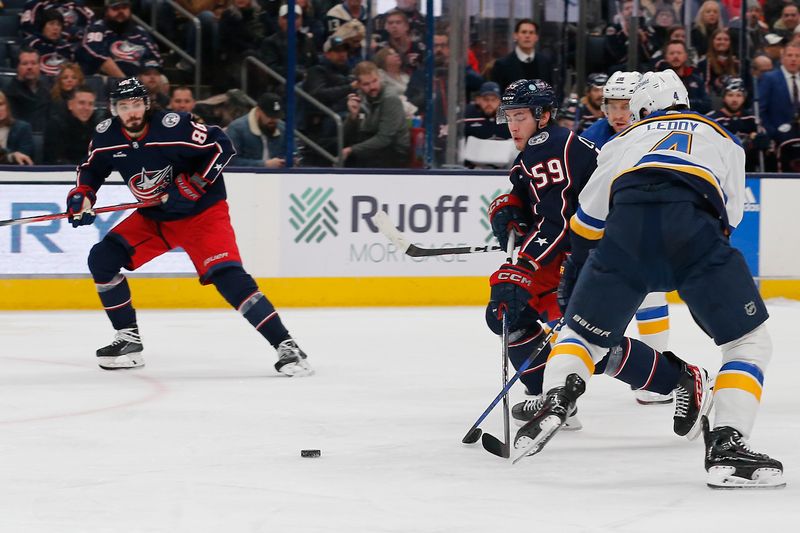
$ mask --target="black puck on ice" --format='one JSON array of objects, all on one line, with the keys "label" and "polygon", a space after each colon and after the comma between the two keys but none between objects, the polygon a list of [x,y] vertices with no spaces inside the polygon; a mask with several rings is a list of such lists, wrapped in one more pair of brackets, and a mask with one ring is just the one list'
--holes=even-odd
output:
[{"label": "black puck on ice", "polygon": [[320,457],[321,455],[321,450],[317,449],[303,449],[305,450],[301,450],[301,457],[314,458]]}]

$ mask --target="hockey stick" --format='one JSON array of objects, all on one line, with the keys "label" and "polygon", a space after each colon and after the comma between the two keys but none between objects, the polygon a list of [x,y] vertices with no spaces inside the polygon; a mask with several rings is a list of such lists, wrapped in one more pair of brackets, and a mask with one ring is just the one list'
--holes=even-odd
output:
[{"label": "hockey stick", "polygon": [[[70,217],[68,212],[54,214],[42,215],[0,221],[0,226],[9,226],[27,224],[55,220]],[[155,199],[142,202],[127,203],[108,206],[93,209],[94,214],[100,214],[110,212],[151,207],[161,204],[161,199]]]},{"label": "hockey stick", "polygon": [[562,317],[533,351],[531,355],[525,361],[487,408],[468,431],[462,439],[462,443],[467,444],[473,444],[481,438],[482,432],[479,426],[502,398],[525,371],[529,368],[533,361],[547,345],[564,323],[564,318]]},{"label": "hockey stick", "polygon": [[380,211],[371,217],[371,222],[402,252],[412,257],[423,257],[456,254],[467,254],[504,251],[500,246],[472,246],[456,247],[428,248],[420,247],[409,242],[405,237],[392,223],[387,212]]}]

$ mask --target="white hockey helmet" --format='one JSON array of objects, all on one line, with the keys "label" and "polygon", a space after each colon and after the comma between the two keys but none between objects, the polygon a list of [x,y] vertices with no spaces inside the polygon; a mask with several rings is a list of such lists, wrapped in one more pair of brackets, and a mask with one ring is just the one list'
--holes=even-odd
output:
[{"label": "white hockey helmet", "polygon": [[630,102],[630,108],[636,122],[642,119],[642,110],[648,114],[654,111],[666,109],[676,105],[682,105],[688,108],[690,104],[687,90],[681,80],[673,70],[666,70],[662,72],[648,72],[644,74],[634,89]]},{"label": "white hockey helmet", "polygon": [[632,96],[634,89],[643,75],[638,72],[632,72],[616,71],[609,79],[603,88],[603,106],[609,99],[624,100],[630,100]]}]

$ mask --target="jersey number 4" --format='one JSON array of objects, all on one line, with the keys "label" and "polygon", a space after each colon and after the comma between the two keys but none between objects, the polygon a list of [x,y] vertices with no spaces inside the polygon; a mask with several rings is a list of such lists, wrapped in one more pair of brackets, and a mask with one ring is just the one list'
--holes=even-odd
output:
[{"label": "jersey number 4", "polygon": [[550,183],[559,183],[565,179],[565,175],[563,169],[561,160],[557,158],[552,158],[544,162],[541,162],[531,168],[531,175],[534,180],[532,183],[538,190]]},{"label": "jersey number 4", "polygon": [[651,152],[659,150],[672,150],[687,153],[691,153],[692,139],[692,134],[683,132],[671,132],[660,140],[650,151]]}]

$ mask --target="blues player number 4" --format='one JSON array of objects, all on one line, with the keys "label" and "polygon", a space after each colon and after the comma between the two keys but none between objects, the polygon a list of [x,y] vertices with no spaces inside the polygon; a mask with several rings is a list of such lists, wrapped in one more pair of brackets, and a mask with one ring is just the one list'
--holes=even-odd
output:
[{"label": "blues player number 4", "polygon": [[650,152],[661,150],[672,150],[687,153],[691,153],[692,138],[692,134],[684,132],[671,132],[659,141],[651,148]]}]

